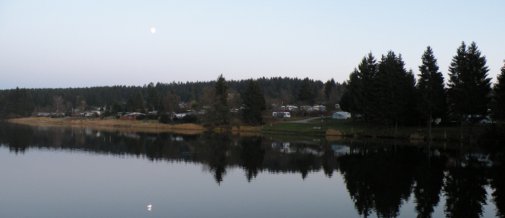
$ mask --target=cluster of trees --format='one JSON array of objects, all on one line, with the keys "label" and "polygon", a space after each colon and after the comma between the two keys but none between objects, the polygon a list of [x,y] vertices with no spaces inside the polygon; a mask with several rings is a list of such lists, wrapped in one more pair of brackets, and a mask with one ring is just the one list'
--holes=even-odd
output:
[{"label": "cluster of trees", "polygon": [[[145,112],[149,111],[168,112],[179,112],[189,108],[195,110],[210,110],[216,117],[206,116],[203,122],[212,123],[216,125],[230,123],[230,117],[223,111],[233,109],[242,108],[242,119],[246,122],[252,124],[258,124],[262,122],[260,111],[267,109],[272,105],[295,104],[325,104],[331,107],[340,101],[341,96],[345,89],[344,84],[336,83],[333,79],[326,82],[311,79],[285,78],[276,77],[272,78],[260,78],[256,80],[249,80],[227,81],[221,76],[216,81],[202,82],[170,83],[152,83],[142,86],[124,86],[52,89],[26,89],[0,90],[0,113],[0,117],[28,116],[35,112],[75,113],[99,107],[110,115],[119,112]],[[185,108],[180,108],[178,103],[184,103]],[[220,111],[223,113],[213,113]]]},{"label": "cluster of trees", "polygon": [[390,125],[402,124],[406,125],[427,122],[430,127],[434,118],[441,118],[444,122],[449,120],[474,123],[481,120],[491,113],[496,120],[503,120],[505,111],[505,65],[501,71],[493,91],[491,87],[491,80],[488,76],[488,69],[485,56],[483,56],[474,41],[469,47],[463,42],[457,50],[457,54],[453,58],[449,70],[449,79],[446,86],[443,75],[440,71],[432,49],[428,46],[422,57],[422,63],[419,67],[419,72],[417,83],[411,70],[407,71],[401,56],[391,51],[381,57],[381,61],[377,61],[371,53],[364,57],[356,69],[351,73],[347,82],[347,88],[341,100],[341,107],[350,112],[356,117],[361,117],[364,121]]}]

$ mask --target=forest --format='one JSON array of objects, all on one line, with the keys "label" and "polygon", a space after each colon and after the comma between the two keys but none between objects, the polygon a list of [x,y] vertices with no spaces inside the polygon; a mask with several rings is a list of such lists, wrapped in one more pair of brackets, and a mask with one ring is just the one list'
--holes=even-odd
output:
[{"label": "forest", "polygon": [[[142,86],[111,86],[99,87],[46,89],[28,89],[20,88],[0,91],[0,102],[3,106],[0,110],[1,117],[7,118],[12,117],[29,116],[41,112],[54,112],[70,114],[74,111],[83,111],[93,108],[99,108],[112,114],[119,112],[142,112],[155,111],[164,112],[171,111],[175,112],[187,109],[197,110],[211,106],[216,103],[216,87],[220,84],[217,80],[205,82],[165,83],[152,83]],[[255,106],[254,100],[260,98],[264,109],[287,104],[317,104],[334,105],[338,103],[345,89],[345,84],[336,83],[333,79],[326,82],[311,79],[287,78],[276,77],[272,78],[261,78],[254,80],[235,80],[227,81],[221,76],[225,90],[221,90],[221,95],[226,95],[224,103],[226,107],[237,108],[246,105]]]}]

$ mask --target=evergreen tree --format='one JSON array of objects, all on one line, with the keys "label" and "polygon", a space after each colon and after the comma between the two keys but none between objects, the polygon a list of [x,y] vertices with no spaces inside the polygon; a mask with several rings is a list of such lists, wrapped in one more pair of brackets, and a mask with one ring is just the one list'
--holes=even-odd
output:
[{"label": "evergreen tree", "polygon": [[362,103],[361,105],[363,113],[364,119],[369,121],[375,119],[377,116],[376,112],[377,98],[376,94],[377,88],[376,79],[378,71],[378,66],[375,57],[369,52],[368,56],[363,58],[362,61],[358,67],[359,72],[359,76],[362,81]]},{"label": "evergreen tree", "polygon": [[377,75],[376,84],[377,107],[376,120],[385,124],[395,124],[396,125],[408,122],[411,119],[415,104],[415,80],[411,71],[407,72],[404,66],[405,65],[400,54],[400,56],[396,56],[394,52],[390,51],[387,55],[382,57]]},{"label": "evergreen tree", "polygon": [[342,103],[344,103],[344,108],[348,108],[349,112],[356,114],[362,114],[365,120],[373,120],[376,116],[376,90],[377,86],[376,81],[377,72],[378,68],[375,57],[370,53],[363,58],[357,69],[352,72],[348,81],[347,92],[346,96],[342,96]]},{"label": "evergreen tree", "polygon": [[316,92],[311,82],[312,82],[309,78],[305,78],[302,82],[298,93],[298,101],[301,103],[312,105],[315,103],[316,93]]},{"label": "evergreen tree", "polygon": [[161,105],[161,99],[157,89],[156,88],[153,83],[150,83],[147,87],[147,99],[146,99],[148,110],[154,111],[155,110],[159,110]]},{"label": "evergreen tree", "polygon": [[336,84],[333,78],[332,79],[327,81],[325,84],[324,88],[324,92],[326,100],[329,100],[330,96],[332,92],[336,87]]},{"label": "evergreen tree", "polygon": [[225,78],[221,75],[220,75],[217,80],[214,88],[215,92],[213,104],[211,110],[212,108],[211,114],[208,114],[212,116],[210,119],[212,120],[211,124],[214,125],[225,125],[229,124],[229,118],[228,95],[228,86],[227,86]]},{"label": "evergreen tree", "polygon": [[179,109],[179,105],[180,99],[173,91],[169,91],[162,99],[162,108],[164,112],[175,113]]},{"label": "evergreen tree", "polygon": [[493,111],[494,119],[503,121],[504,119],[505,121],[505,64],[501,69],[501,74],[498,76],[496,85],[494,86],[493,93]]},{"label": "evergreen tree", "polygon": [[132,112],[145,112],[144,99],[142,94],[140,91],[135,93],[131,96],[130,97],[127,102],[127,111]]},{"label": "evergreen tree", "polygon": [[467,48],[463,41],[461,45],[458,49],[456,56],[454,56],[449,69],[450,73],[448,96],[450,107],[453,113],[459,116],[462,121],[469,117],[471,122],[477,121],[484,117],[487,113],[491,90],[490,79],[487,77],[488,69],[486,65],[486,59],[478,49],[475,42],[474,42]]},{"label": "evergreen tree", "polygon": [[242,114],[243,122],[254,125],[263,123],[262,117],[262,113],[266,108],[265,98],[261,89],[256,81],[250,80],[243,94],[241,95],[244,107]]},{"label": "evergreen tree", "polygon": [[420,71],[419,78],[417,85],[417,90],[419,94],[419,98],[418,107],[423,114],[427,121],[429,138],[431,141],[431,127],[432,121],[434,117],[444,117],[446,113],[446,96],[444,86],[444,79],[442,74],[439,70],[436,58],[434,57],[432,49],[428,46],[422,57],[422,65],[418,67]]},{"label": "evergreen tree", "polygon": [[364,102],[363,97],[363,82],[360,77],[360,73],[357,69],[353,69],[355,70],[350,74],[349,79],[347,82],[347,90],[341,100],[341,105],[342,109],[351,113],[354,115],[363,114],[363,106]]}]

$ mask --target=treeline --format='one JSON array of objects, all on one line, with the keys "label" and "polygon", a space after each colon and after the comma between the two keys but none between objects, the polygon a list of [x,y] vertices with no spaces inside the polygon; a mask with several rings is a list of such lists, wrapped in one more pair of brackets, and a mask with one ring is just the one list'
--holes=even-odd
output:
[{"label": "treeline", "polygon": [[[24,89],[0,90],[0,117],[28,116],[36,112],[50,112],[69,113],[73,111],[83,111],[93,107],[100,107],[110,112],[131,112],[136,111],[140,112],[155,111],[179,111],[179,103],[183,103],[187,106],[194,109],[200,109],[215,103],[213,96],[216,91],[217,80],[208,82],[162,83],[152,83],[142,86],[115,86],[80,88],[36,89]],[[226,91],[225,99],[229,108],[238,108],[244,105],[244,99],[252,97],[244,95],[249,89],[249,93],[259,92],[265,98],[265,106],[288,104],[325,104],[329,106],[339,102],[344,90],[344,84],[337,83],[333,79],[326,82],[311,79],[287,78],[276,77],[272,78],[258,78],[251,86],[251,80],[237,80],[225,81]]]},{"label": "treeline", "polygon": [[371,53],[364,57],[356,69],[351,73],[347,82],[347,88],[341,100],[341,107],[352,113],[354,118],[362,119],[370,123],[376,123],[390,125],[418,125],[425,122],[430,126],[433,121],[465,123],[474,124],[485,119],[489,120],[489,115],[496,120],[505,120],[505,66],[501,69],[501,73],[498,77],[497,82],[492,89],[486,59],[479,50],[475,42],[468,46],[463,42],[453,58],[449,68],[449,78],[446,82],[440,70],[432,48],[428,46],[422,57],[417,82],[412,70],[406,70],[401,55],[396,55],[392,50],[378,60]]}]

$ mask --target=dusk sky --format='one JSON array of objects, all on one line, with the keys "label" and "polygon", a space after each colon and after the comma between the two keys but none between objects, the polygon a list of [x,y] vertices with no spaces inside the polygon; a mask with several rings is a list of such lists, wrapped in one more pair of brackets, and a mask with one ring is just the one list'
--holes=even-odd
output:
[{"label": "dusk sky", "polygon": [[347,1],[257,0],[253,1],[225,0],[204,1],[200,0],[168,1],[88,0],[84,1],[54,0],[0,0],[0,89],[20,87],[76,87],[110,85],[142,85],[150,82],[199,81],[215,80],[222,73],[227,80],[279,76],[286,77],[307,77],[325,81],[332,78],[339,82],[345,81],[352,70],[369,51],[379,58],[389,50],[402,54],[408,68],[417,74],[421,55],[428,45],[432,46],[442,72],[447,75],[449,64],[461,42],[476,42],[488,62],[489,76],[495,80],[505,58],[505,0],[477,1],[383,1]]}]

